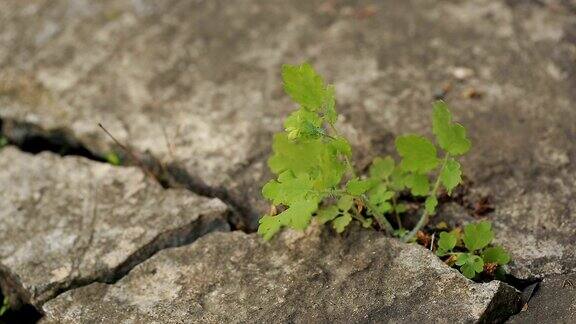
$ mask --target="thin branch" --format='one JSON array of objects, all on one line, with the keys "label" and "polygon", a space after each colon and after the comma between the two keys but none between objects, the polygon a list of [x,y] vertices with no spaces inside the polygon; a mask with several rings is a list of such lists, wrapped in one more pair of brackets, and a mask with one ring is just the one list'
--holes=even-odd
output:
[{"label": "thin branch", "polygon": [[[415,227],[405,236],[401,239],[405,242],[409,242],[416,236],[417,232],[421,230],[428,222],[430,216],[426,210],[426,208],[424,208],[422,215],[419,220]],[[436,196],[439,188],[440,182],[440,175],[446,166],[448,160],[450,156],[447,152],[444,159],[434,186],[431,195]]]},{"label": "thin branch", "polygon": [[377,212],[375,208],[368,201],[365,196],[362,199],[364,203],[368,208],[369,209],[381,228],[382,228],[391,235],[394,233],[394,229],[390,223],[385,217],[385,216]]},{"label": "thin branch", "polygon": [[123,144],[118,140],[100,123],[98,123],[98,125],[116,144],[123,149],[138,166],[150,177],[154,179],[158,179],[157,178],[151,171],[133,152],[133,151]]}]

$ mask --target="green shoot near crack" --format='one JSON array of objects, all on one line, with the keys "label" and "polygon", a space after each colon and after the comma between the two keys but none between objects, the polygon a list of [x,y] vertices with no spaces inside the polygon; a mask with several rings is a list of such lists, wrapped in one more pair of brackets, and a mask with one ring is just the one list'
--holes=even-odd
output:
[{"label": "green shoot near crack", "polygon": [[[368,175],[358,176],[351,163],[352,151],[350,143],[338,132],[336,123],[338,119],[334,87],[325,83],[309,64],[297,65],[283,65],[282,72],[284,90],[299,107],[284,120],[284,131],[274,136],[272,148],[273,152],[267,163],[276,177],[264,185],[262,192],[275,208],[270,208],[275,212],[261,217],[258,231],[266,240],[270,239],[284,227],[302,230],[308,226],[314,217],[321,223],[330,223],[336,232],[341,233],[355,220],[366,228],[376,227],[407,242],[413,241],[418,231],[422,230],[436,211],[439,194],[443,191],[450,195],[455,187],[462,182],[462,172],[458,158],[470,150],[471,144],[462,125],[454,122],[445,101],[434,102],[432,121],[435,143],[422,136],[414,134],[399,136],[395,141],[396,150],[401,159],[398,164],[391,156],[375,158],[369,169]],[[402,226],[402,214],[407,211],[406,205],[398,202],[399,194],[408,190],[413,197],[425,197],[425,202],[416,226],[409,231]],[[480,268],[480,259],[471,254],[457,261],[467,276]],[[446,240],[446,234],[441,234],[442,249],[450,250]],[[485,242],[475,242],[470,244],[480,244]],[[278,215],[275,210],[282,210]],[[469,241],[474,236],[467,236]],[[489,255],[497,253],[492,250]]]},{"label": "green shoot near crack", "polygon": [[[452,260],[457,265],[464,276],[471,279],[475,277],[483,271],[485,267],[493,269],[492,272],[497,272],[510,261],[510,257],[506,251],[500,246],[490,246],[494,236],[492,230],[490,221],[483,221],[478,223],[465,225],[464,234],[457,230],[449,232],[441,232],[436,254],[441,257],[450,255]],[[456,248],[461,252],[454,252]]]}]

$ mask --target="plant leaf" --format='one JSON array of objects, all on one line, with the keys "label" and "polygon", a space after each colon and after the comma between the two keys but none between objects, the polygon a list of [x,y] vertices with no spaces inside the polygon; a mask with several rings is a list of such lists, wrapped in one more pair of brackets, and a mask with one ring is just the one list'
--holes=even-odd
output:
[{"label": "plant leaf", "polygon": [[300,138],[317,138],[324,134],[324,130],[322,126],[322,121],[317,113],[307,110],[303,109],[299,109],[291,113],[287,118],[284,123],[285,130],[287,133],[289,139],[294,140]]},{"label": "plant leaf", "polygon": [[448,232],[441,232],[439,236],[437,255],[442,256],[453,250],[456,245],[457,241],[457,237],[454,233]]},{"label": "plant leaf", "polygon": [[482,252],[482,257],[485,263],[496,263],[499,265],[505,265],[509,263],[510,262],[510,258],[509,254],[505,251],[505,249],[499,246],[493,246],[495,247],[490,247],[484,250],[483,254]]},{"label": "plant leaf", "polygon": [[469,224],[465,226],[464,230],[463,241],[467,249],[472,252],[483,248],[487,246],[492,241],[493,237],[493,233],[491,229],[491,222],[487,221],[483,221],[473,224]]},{"label": "plant leaf", "polygon": [[437,157],[437,152],[435,146],[430,141],[423,137],[416,135],[407,135],[398,137],[395,142],[396,148],[399,154],[402,158],[400,165],[403,171],[407,171],[411,172],[424,174],[436,168],[439,164],[439,160]]},{"label": "plant leaf", "polygon": [[268,161],[268,164],[273,173],[279,174],[288,170],[292,171],[295,175],[303,174],[308,174],[314,182],[313,188],[318,191],[329,189],[339,184],[346,170],[346,165],[339,157],[337,149],[330,145],[328,145],[321,139],[310,139],[304,142],[291,141],[284,132],[274,135],[273,146],[273,154]]},{"label": "plant leaf", "polygon": [[390,201],[395,194],[395,192],[387,189],[386,185],[382,183],[371,189],[368,193],[368,201],[371,207],[373,207],[377,213],[384,214],[392,210],[392,205]]},{"label": "plant leaf", "polygon": [[272,180],[265,184],[262,190],[263,196],[268,199],[271,200],[274,205],[282,204],[291,205],[293,202],[304,199],[309,191],[312,190],[313,181],[306,175],[302,174],[297,177],[294,177],[291,171],[285,171],[279,176],[278,181]]},{"label": "plant leaf", "polygon": [[409,174],[405,179],[405,183],[407,187],[411,189],[412,195],[417,196],[424,196],[428,194],[430,190],[430,185],[429,180],[427,176],[423,174]]},{"label": "plant leaf", "polygon": [[433,195],[428,197],[427,198],[425,202],[425,210],[428,214],[429,215],[434,215],[435,213],[436,208],[438,204],[437,196]]},{"label": "plant leaf", "polygon": [[305,63],[300,65],[282,65],[282,75],[285,92],[297,103],[309,110],[316,111],[320,110],[326,98],[326,87],[321,76],[317,74],[309,64]]},{"label": "plant leaf", "polygon": [[393,159],[389,156],[385,157],[386,158],[376,157],[373,161],[369,171],[370,177],[382,180],[387,179],[391,175],[394,170],[395,164]]},{"label": "plant leaf", "polygon": [[463,253],[459,255],[455,265],[459,265],[461,273],[467,278],[472,279],[476,276],[476,273],[481,273],[483,270],[484,263],[481,257],[468,253]]},{"label": "plant leaf", "polygon": [[262,235],[264,240],[270,240],[276,233],[280,231],[282,224],[279,218],[276,216],[264,215],[259,221],[258,234]]},{"label": "plant leaf", "polygon": [[332,221],[333,227],[336,231],[338,233],[342,233],[352,220],[352,216],[348,213],[346,213],[339,217],[338,217]]},{"label": "plant leaf", "polygon": [[433,121],[433,132],[436,136],[439,146],[446,151],[453,155],[461,155],[466,153],[471,147],[471,142],[466,136],[466,131],[464,127],[457,123],[452,123],[452,117],[445,102],[441,101],[434,102]]},{"label": "plant leaf", "polygon": [[450,195],[452,191],[462,181],[461,177],[462,171],[461,173],[460,165],[457,161],[453,159],[449,159],[446,164],[439,176],[441,182],[448,192]]},{"label": "plant leaf", "polygon": [[317,213],[316,219],[322,224],[324,224],[334,219],[339,216],[340,212],[339,208],[335,205],[332,205],[325,207],[318,210]]},{"label": "plant leaf", "polygon": [[282,226],[286,226],[298,230],[304,230],[309,225],[312,215],[317,210],[318,202],[314,200],[302,200],[293,203],[290,207],[278,215],[276,216],[271,216],[267,215],[260,219],[259,224],[258,233],[266,240],[268,240],[281,229]]},{"label": "plant leaf", "polygon": [[335,99],[335,89],[333,85],[329,85],[326,90],[325,95],[324,101],[326,105],[325,118],[325,119],[329,124],[333,125],[336,123],[337,119],[337,113],[335,109],[336,102]]},{"label": "plant leaf", "polygon": [[342,211],[345,212],[351,209],[354,203],[353,197],[348,195],[344,195],[339,199],[337,203],[337,207]]},{"label": "plant leaf", "polygon": [[349,194],[356,196],[362,195],[363,194],[375,186],[378,182],[373,179],[371,179],[361,180],[357,178],[356,178],[349,180],[347,184],[346,185],[346,189]]}]

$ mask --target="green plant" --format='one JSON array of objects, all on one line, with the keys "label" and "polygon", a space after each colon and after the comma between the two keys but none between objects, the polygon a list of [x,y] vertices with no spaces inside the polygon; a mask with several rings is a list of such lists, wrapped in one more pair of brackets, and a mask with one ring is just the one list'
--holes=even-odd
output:
[{"label": "green plant", "polygon": [[6,146],[7,144],[8,146],[8,139],[7,141],[6,137],[0,135],[0,148],[2,148]]},{"label": "green plant", "polygon": [[[503,269],[501,267],[509,263],[510,257],[506,251],[500,246],[492,246],[491,243],[494,237],[490,222],[483,221],[478,223],[466,225],[463,233],[458,229],[448,232],[441,232],[439,236],[438,247],[436,253],[439,257],[449,256],[448,263],[458,266],[463,275],[471,279],[475,277],[484,270],[484,268],[490,269],[488,272],[497,273]],[[455,248],[461,252],[454,252]]]},{"label": "green plant", "polygon": [[[461,182],[460,163],[455,159],[469,150],[471,145],[463,126],[452,122],[447,105],[441,101],[435,102],[433,113],[433,131],[436,137],[437,146],[424,137],[412,134],[398,137],[394,143],[402,161],[397,164],[391,156],[375,158],[370,168],[368,176],[358,176],[351,163],[352,151],[350,144],[337,130],[336,123],[338,117],[335,107],[334,86],[325,84],[323,79],[308,64],[283,66],[282,73],[285,92],[300,106],[284,122],[285,131],[275,135],[273,141],[273,153],[268,162],[270,169],[278,176],[263,186],[263,195],[282,211],[278,215],[271,213],[262,217],[258,231],[265,239],[269,239],[284,226],[296,229],[306,229],[313,216],[323,223],[331,223],[336,232],[342,232],[355,219],[365,227],[372,227],[376,224],[389,234],[399,236],[405,241],[413,240],[417,232],[426,225],[430,216],[434,214],[438,201],[437,197],[442,187],[449,193]],[[408,188],[413,195],[426,197],[424,210],[416,226],[410,231],[403,228],[400,215],[406,211],[406,206],[398,201],[399,193]],[[394,218],[397,226],[393,227],[388,218]],[[438,147],[443,151],[443,156],[438,158]]]},{"label": "green plant", "polygon": [[[457,158],[468,152],[471,146],[464,127],[454,122],[445,101],[438,101],[433,104],[432,123],[436,144],[421,135],[410,134],[398,137],[395,141],[396,150],[401,159],[399,164],[390,156],[374,158],[367,176],[358,176],[351,163],[352,151],[349,143],[338,131],[336,125],[338,117],[333,86],[325,84],[323,79],[308,64],[283,66],[282,73],[285,92],[300,106],[284,122],[284,132],[275,134],[273,141],[273,153],[267,163],[276,177],[264,185],[262,193],[272,204],[271,212],[261,218],[258,231],[267,241],[284,227],[304,230],[314,216],[320,223],[330,223],[337,233],[342,233],[352,221],[357,220],[365,229],[377,226],[391,235],[399,237],[405,242],[413,241],[417,233],[424,228],[435,211],[438,204],[438,196],[443,189],[449,196],[462,181],[461,167]],[[439,257],[448,256],[447,263],[458,267],[466,277],[473,278],[487,266],[491,272],[508,263],[510,259],[502,247],[490,246],[493,236],[489,221],[466,225],[463,235],[458,230],[440,233],[437,250]],[[424,197],[424,206],[417,224],[410,230],[403,228],[401,216],[408,208],[399,201],[399,192],[408,191],[415,197]],[[393,219],[397,227],[393,227],[389,219]]]},{"label": "green plant", "polygon": [[105,157],[106,161],[111,164],[115,166],[117,166],[121,165],[122,162],[119,156],[119,155],[114,152],[110,152],[105,155]]},{"label": "green plant", "polygon": [[4,315],[9,309],[10,307],[9,299],[5,296],[3,299],[3,302],[0,308],[0,317]]}]

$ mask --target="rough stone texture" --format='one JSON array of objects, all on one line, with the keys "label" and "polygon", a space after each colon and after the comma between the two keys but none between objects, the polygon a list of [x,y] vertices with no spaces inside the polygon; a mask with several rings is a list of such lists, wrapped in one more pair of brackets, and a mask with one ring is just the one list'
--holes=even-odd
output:
[{"label": "rough stone texture", "polygon": [[270,243],[265,243],[259,237],[238,232],[209,234],[189,246],[165,250],[139,266],[114,285],[94,284],[68,292],[44,305],[47,321],[78,323],[109,322],[121,323],[179,323],[183,322],[230,323],[294,322],[298,323],[385,322],[472,322],[490,320],[514,310],[519,296],[516,290],[498,281],[484,284],[478,284],[466,279],[422,247],[404,244],[371,231],[354,231],[347,237],[335,236],[314,226],[307,233],[287,232]]},{"label": "rough stone texture", "polygon": [[19,302],[29,303],[39,308],[44,302],[60,292],[75,286],[87,284],[96,280],[106,282],[115,280],[160,249],[184,244],[211,230],[228,230],[226,205],[218,200],[201,197],[184,190],[166,190],[135,168],[116,167],[76,157],[61,157],[47,152],[35,156],[10,148],[0,150],[0,183],[2,187],[0,205],[0,284],[3,292],[16,307]]},{"label": "rough stone texture", "polygon": [[567,323],[573,323],[576,318],[576,274],[571,274],[547,277],[543,280],[538,291],[533,296],[525,310],[511,318],[510,323]]},{"label": "rough stone texture", "polygon": [[149,150],[162,161],[178,162],[193,177],[192,183],[220,191],[251,211],[243,226],[254,227],[257,213],[265,210],[258,189],[266,176],[265,157],[268,151],[272,132],[280,129],[280,121],[293,106],[281,91],[280,64],[309,60],[336,86],[343,125],[353,140],[360,159],[392,151],[394,136],[406,132],[429,132],[430,101],[444,87],[451,90],[445,96],[453,108],[456,118],[467,126],[475,146],[465,161],[465,170],[476,184],[472,192],[494,196],[496,211],[491,217],[497,230],[497,238],[513,255],[512,273],[521,278],[563,273],[576,269],[576,205],[573,198],[576,192],[576,18],[568,1],[415,1],[259,0],[225,1],[53,1],[3,1],[0,8],[0,118],[4,119],[4,133],[17,139],[20,134],[13,121],[28,121],[45,130],[63,129],[98,154],[113,149],[112,141],[95,126],[101,120],[119,139],[142,152]]}]

